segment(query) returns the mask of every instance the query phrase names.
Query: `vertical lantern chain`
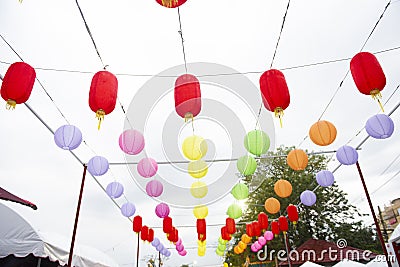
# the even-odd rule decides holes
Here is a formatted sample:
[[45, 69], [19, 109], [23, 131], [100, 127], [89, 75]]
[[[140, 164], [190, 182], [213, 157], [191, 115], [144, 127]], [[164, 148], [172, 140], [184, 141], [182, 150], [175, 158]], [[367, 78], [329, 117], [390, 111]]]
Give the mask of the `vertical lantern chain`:
[[178, 15], [179, 25], [179, 29], [178, 33], [180, 34], [182, 46], [183, 57], [184, 61], [185, 71], [187, 74], [187, 65], [185, 49], [184, 42], [182, 27], [180, 11], [180, 10], [179, 6], [177, 9]]

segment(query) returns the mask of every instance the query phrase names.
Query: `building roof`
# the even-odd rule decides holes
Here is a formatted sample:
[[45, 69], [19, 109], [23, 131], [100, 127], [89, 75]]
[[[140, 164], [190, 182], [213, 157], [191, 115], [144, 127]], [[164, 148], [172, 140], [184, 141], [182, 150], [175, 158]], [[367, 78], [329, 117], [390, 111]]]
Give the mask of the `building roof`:
[[[293, 265], [300, 265], [308, 261], [322, 264], [333, 263], [338, 262], [344, 259], [361, 262], [367, 262], [375, 258], [378, 255], [369, 251], [356, 248], [349, 246], [342, 246], [339, 248], [336, 243], [311, 238], [301, 245], [295, 250], [292, 250], [289, 254], [289, 256]], [[283, 266], [288, 265], [287, 260], [278, 264]]]

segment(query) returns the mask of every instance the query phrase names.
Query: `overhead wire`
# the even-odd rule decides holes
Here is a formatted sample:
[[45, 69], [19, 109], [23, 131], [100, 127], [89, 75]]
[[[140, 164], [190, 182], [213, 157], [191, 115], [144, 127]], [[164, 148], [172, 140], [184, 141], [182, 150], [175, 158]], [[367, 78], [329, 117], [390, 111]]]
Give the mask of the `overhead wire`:
[[182, 48], [184, 63], [185, 70], [186, 74], [188, 72], [187, 67], [186, 54], [185, 50], [183, 34], [182, 27], [181, 16], [180, 12], [180, 8], [178, 7], [177, 9], [179, 25], [179, 30], [178, 32], [180, 36], [181, 40]]

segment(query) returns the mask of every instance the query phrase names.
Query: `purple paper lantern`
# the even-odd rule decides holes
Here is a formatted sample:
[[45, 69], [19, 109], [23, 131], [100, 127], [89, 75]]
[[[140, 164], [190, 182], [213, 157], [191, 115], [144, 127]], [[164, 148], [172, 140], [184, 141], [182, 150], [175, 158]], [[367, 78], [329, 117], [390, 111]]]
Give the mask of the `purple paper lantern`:
[[140, 153], [143, 150], [145, 143], [143, 135], [139, 131], [132, 129], [128, 129], [130, 130], [126, 130], [120, 135], [119, 140], [119, 145], [122, 151], [127, 154], [132, 155], [136, 155]]
[[323, 187], [327, 187], [331, 186], [334, 182], [334, 176], [332, 172], [325, 170], [321, 170], [323, 171], [319, 171], [316, 175], [316, 179], [318, 184]]
[[164, 246], [161, 242], [156, 248], [156, 250], [160, 252], [164, 249]]
[[168, 216], [170, 212], [169, 206], [165, 203], [161, 203], [157, 205], [155, 211], [156, 215], [160, 218], [164, 218]]
[[156, 236], [151, 243], [151, 244], [153, 247], [157, 247], [160, 243], [160, 241]]
[[265, 236], [260, 236], [258, 239], [259, 244], [262, 246], [264, 246], [265, 245], [267, 241], [264, 237]]
[[274, 237], [274, 233], [273, 235], [272, 231], [266, 231], [264, 234], [264, 239], [265, 237], [266, 241], [271, 241]]
[[[179, 252], [177, 253], [181, 256], [186, 256], [187, 255], [187, 251], [185, 249]], [[169, 257], [168, 255], [167, 257]]]
[[311, 206], [315, 204], [316, 200], [316, 196], [314, 192], [309, 190], [306, 190], [302, 192], [300, 196], [301, 203], [305, 205], [306, 206]]
[[146, 190], [147, 194], [151, 197], [157, 197], [161, 195], [163, 191], [163, 186], [161, 182], [157, 180], [150, 180], [146, 185]]
[[100, 156], [96, 156], [92, 158], [91, 158], [88, 163], [87, 165], [87, 169], [91, 175], [98, 176], [104, 175], [107, 172], [109, 168], [109, 164], [106, 158]]
[[344, 165], [351, 165], [355, 164], [358, 160], [358, 152], [353, 147], [345, 145], [339, 148], [336, 153], [336, 156], [339, 162]]
[[153, 176], [157, 173], [158, 167], [157, 163], [154, 159], [150, 158], [144, 158], [140, 160], [137, 166], [137, 170], [140, 175], [145, 178], [149, 178]]
[[106, 188], [106, 192], [108, 196], [115, 199], [115, 198], [119, 198], [123, 193], [124, 192], [124, 188], [122, 184], [117, 182], [112, 182], [108, 184]]
[[[163, 256], [168, 257], [172, 256], [171, 255], [171, 252], [168, 250], [167, 250], [165, 255]], [[185, 255], [186, 255], [186, 254], [185, 253]]]
[[65, 150], [71, 150], [75, 149], [81, 144], [82, 140], [82, 134], [80, 130], [76, 127], [72, 125], [65, 125], [60, 127], [55, 131], [54, 136], [54, 140], [57, 146]]
[[122, 215], [126, 217], [130, 217], [134, 215], [136, 211], [136, 208], [134, 204], [129, 202], [125, 203], [121, 206], [121, 211]]
[[394, 124], [391, 118], [388, 116], [384, 114], [377, 114], [368, 119], [366, 123], [365, 128], [369, 136], [370, 136], [377, 139], [385, 139], [389, 137], [393, 134], [394, 128]]
[[168, 249], [166, 248], [164, 248], [161, 252], [162, 255], [166, 256], [168, 253]]

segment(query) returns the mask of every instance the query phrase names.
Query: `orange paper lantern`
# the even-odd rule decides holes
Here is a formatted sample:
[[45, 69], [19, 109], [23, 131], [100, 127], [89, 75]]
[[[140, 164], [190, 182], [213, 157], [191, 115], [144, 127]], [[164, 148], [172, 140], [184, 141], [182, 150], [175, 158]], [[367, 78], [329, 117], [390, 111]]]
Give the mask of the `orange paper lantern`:
[[290, 151], [288, 155], [287, 156], [287, 163], [291, 169], [295, 170], [296, 171], [304, 170], [306, 167], [308, 163], [308, 157], [306, 153], [303, 150], [299, 149], [295, 149], [291, 151]]
[[312, 125], [309, 131], [309, 136], [313, 143], [314, 143], [320, 146], [325, 146], [329, 145], [334, 142], [335, 138], [336, 140], [337, 131], [334, 125], [331, 123], [327, 121], [321, 120], [323, 121], [319, 121]]
[[292, 187], [291, 183], [286, 180], [282, 179], [280, 179], [275, 183], [274, 188], [274, 190], [277, 195], [282, 198], [285, 198], [290, 196], [292, 192]]
[[264, 206], [267, 212], [271, 214], [276, 214], [280, 209], [280, 203], [276, 198], [270, 197], [265, 201], [265, 205]]

